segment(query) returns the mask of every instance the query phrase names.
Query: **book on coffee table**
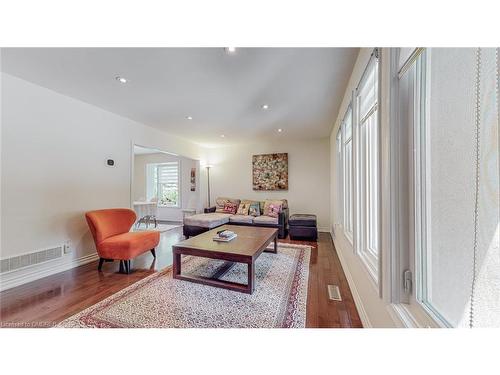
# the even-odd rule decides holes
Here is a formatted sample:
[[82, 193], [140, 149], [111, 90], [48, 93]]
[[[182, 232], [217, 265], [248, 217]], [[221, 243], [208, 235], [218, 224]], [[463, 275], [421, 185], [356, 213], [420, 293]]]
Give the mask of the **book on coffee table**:
[[237, 234], [231, 231], [226, 231], [228, 230], [225, 231], [217, 232], [217, 235], [213, 237], [214, 242], [215, 241], [224, 242], [228, 242], [232, 240], [237, 237]]

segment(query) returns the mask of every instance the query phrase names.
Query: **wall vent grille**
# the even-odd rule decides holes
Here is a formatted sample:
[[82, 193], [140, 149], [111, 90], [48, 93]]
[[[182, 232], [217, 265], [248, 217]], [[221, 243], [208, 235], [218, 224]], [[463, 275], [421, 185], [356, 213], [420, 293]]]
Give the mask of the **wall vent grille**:
[[57, 259], [62, 258], [64, 252], [62, 246], [56, 247], [34, 252], [0, 260], [0, 273], [4, 273], [17, 270], [50, 261]]

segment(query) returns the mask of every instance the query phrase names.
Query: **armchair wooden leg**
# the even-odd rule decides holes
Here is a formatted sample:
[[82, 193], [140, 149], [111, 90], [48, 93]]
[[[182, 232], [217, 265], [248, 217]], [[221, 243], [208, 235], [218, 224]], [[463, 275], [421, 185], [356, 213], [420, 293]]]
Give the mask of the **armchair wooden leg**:
[[120, 260], [120, 264], [119, 273], [128, 274], [132, 273], [131, 272], [131, 260]]
[[99, 260], [98, 271], [101, 271], [102, 270], [102, 266], [105, 260], [104, 258], [100, 258]]
[[154, 248], [150, 250], [154, 258], [156, 258], [155, 248], [154, 250]]

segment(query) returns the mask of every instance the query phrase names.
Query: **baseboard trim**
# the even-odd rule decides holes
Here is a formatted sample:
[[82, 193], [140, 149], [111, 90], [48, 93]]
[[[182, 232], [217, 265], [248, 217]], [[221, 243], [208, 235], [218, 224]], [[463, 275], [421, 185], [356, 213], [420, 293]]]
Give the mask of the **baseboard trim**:
[[75, 259], [71, 259], [67, 256], [54, 261], [2, 274], [0, 274], [0, 291], [7, 290], [42, 278], [80, 266], [99, 259], [97, 253], [86, 255]]
[[364, 307], [363, 302], [357, 290], [356, 285], [347, 265], [342, 255], [341, 251], [338, 250], [338, 246], [336, 245], [334, 237], [332, 232], [330, 230], [330, 235], [335, 246], [336, 252], [338, 256], [343, 270], [347, 280], [359, 315], [364, 328], [373, 328], [367, 313]]
[[156, 221], [160, 224], [170, 224], [175, 225], [173, 224], [178, 224], [182, 225], [183, 223], [183, 221], [182, 220], [178, 221], [172, 220], [158, 220]]
[[318, 227], [317, 230], [318, 228], [318, 232], [323, 232], [330, 233], [331, 235], [329, 228], [327, 227]]

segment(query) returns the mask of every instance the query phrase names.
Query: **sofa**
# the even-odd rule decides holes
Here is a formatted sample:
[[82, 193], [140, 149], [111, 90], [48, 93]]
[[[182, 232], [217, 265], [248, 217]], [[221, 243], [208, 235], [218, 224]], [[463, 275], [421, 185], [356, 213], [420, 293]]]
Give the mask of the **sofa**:
[[204, 209], [204, 213], [185, 217], [183, 221], [183, 233], [186, 238], [197, 235], [225, 224], [230, 225], [252, 226], [263, 227], [270, 227], [278, 229], [278, 237], [281, 239], [286, 238], [288, 233], [288, 224], [289, 210], [287, 200], [268, 200], [260, 201], [225, 198], [221, 197], [216, 199], [216, 204], [215, 206]]

